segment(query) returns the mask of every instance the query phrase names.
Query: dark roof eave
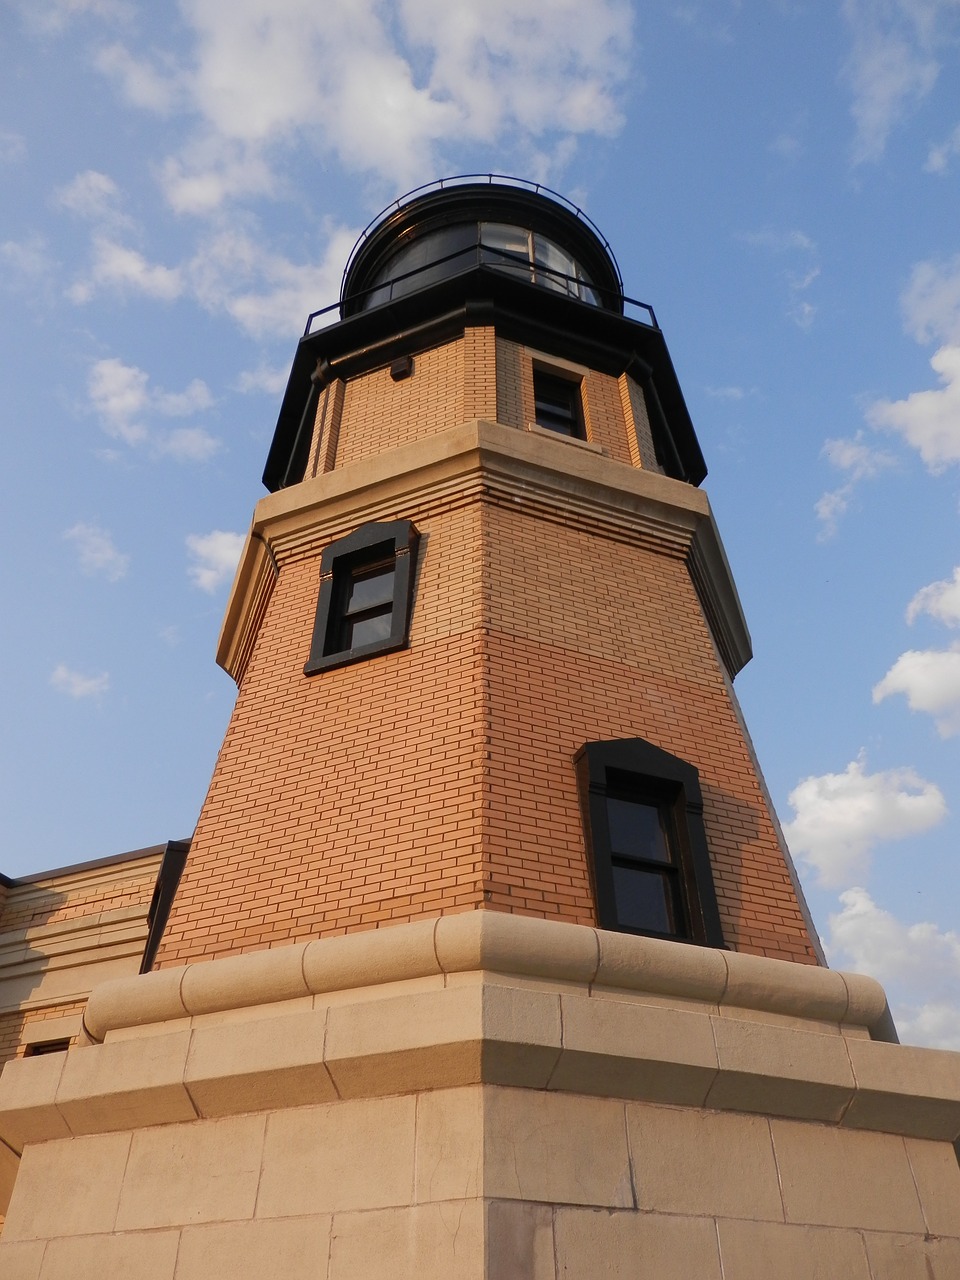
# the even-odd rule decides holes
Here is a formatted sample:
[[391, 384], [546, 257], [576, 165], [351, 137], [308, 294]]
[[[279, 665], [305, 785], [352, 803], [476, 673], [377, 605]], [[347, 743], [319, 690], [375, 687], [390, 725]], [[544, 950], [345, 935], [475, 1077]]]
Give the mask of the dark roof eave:
[[453, 339], [472, 325], [493, 325], [500, 335], [618, 376], [627, 371], [640, 381], [651, 380], [663, 412], [675, 458], [665, 463], [666, 469], [693, 484], [701, 484], [707, 469], [662, 332], [617, 313], [572, 299], [481, 266], [379, 307], [355, 315], [303, 337], [298, 345], [262, 480], [271, 492], [285, 485], [294, 451], [300, 452], [297, 439], [314, 377], [323, 385], [339, 377], [350, 377], [387, 365], [392, 359]]

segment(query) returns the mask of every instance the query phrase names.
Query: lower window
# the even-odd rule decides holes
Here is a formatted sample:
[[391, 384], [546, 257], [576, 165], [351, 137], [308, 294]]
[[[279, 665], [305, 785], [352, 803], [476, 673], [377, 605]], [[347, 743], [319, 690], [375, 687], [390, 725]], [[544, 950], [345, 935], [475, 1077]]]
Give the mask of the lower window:
[[304, 669], [307, 675], [404, 647], [407, 643], [412, 599], [414, 560], [419, 534], [410, 521], [370, 522], [326, 547], [321, 558], [321, 582], [310, 654]]
[[586, 744], [576, 757], [587, 844], [591, 859], [598, 922], [601, 928], [724, 946], [702, 820], [702, 801], [697, 768], [639, 738]]

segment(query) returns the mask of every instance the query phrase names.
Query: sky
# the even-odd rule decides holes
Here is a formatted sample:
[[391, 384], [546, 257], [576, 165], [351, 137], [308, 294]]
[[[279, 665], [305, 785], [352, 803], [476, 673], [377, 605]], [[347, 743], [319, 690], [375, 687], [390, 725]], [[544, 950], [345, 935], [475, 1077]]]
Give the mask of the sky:
[[216, 638], [298, 336], [308, 313], [337, 301], [342, 267], [361, 228], [405, 190], [455, 172], [510, 173], [547, 184], [583, 207], [614, 247], [628, 294], [656, 308], [709, 466], [708, 489], [750, 626], [756, 654], [735, 685], [831, 965], [870, 973], [885, 983], [902, 1040], [960, 1049], [960, 482], [960, 0], [323, 0], [0, 0], [0, 311], [4, 554], [0, 622], [0, 807], [5, 835], [0, 870], [15, 877], [190, 835], [200, 809], [236, 692], [214, 661]]

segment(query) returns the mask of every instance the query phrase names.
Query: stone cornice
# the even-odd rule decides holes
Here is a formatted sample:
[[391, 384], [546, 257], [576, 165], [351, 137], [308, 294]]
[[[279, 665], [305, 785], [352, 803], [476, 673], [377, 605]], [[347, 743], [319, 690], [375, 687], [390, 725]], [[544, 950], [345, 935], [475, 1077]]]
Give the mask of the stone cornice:
[[217, 662], [240, 682], [279, 567], [366, 521], [403, 516], [413, 518], [420, 509], [485, 497], [505, 501], [593, 532], [646, 545], [660, 552], [688, 559], [691, 575], [719, 650], [732, 677], [750, 657], [749, 633], [705, 493], [690, 485], [620, 463], [587, 450], [573, 450], [545, 435], [478, 420], [303, 482], [264, 498], [258, 505], [233, 586], [218, 647]]

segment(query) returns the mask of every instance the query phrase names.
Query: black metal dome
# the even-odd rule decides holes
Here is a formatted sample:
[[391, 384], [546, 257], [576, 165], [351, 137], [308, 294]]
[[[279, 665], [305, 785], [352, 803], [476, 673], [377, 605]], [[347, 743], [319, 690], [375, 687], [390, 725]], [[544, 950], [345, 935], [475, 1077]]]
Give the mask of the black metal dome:
[[565, 296], [619, 314], [623, 314], [623, 285], [613, 252], [596, 227], [581, 210], [547, 187], [500, 175], [462, 175], [415, 189], [381, 212], [362, 233], [349, 258], [342, 281], [340, 312], [344, 318], [400, 298], [483, 265]]

